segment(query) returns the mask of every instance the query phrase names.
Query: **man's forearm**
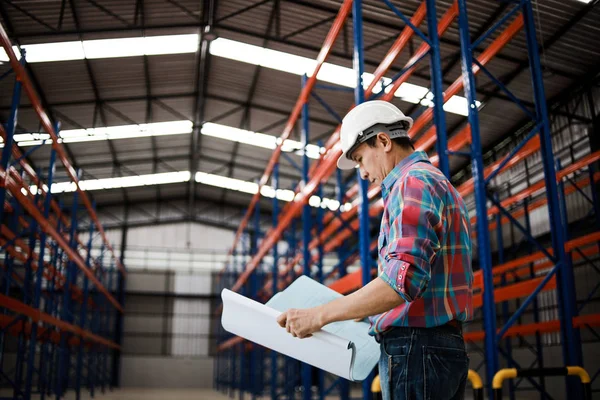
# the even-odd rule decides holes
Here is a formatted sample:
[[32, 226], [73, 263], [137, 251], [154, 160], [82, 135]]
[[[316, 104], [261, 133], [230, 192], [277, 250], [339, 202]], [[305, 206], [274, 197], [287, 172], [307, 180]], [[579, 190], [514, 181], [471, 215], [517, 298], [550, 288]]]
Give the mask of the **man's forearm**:
[[357, 291], [349, 295], [335, 300], [319, 307], [322, 324], [325, 325], [334, 322], [346, 320], [361, 319], [388, 311], [405, 302], [389, 285], [380, 278], [376, 278], [368, 284]]

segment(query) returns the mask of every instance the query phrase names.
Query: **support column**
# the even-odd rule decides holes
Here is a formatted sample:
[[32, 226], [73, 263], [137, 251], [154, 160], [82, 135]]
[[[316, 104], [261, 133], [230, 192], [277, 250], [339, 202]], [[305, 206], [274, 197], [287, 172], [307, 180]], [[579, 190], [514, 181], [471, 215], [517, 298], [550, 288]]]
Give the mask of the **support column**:
[[459, 31], [461, 43], [461, 59], [465, 94], [468, 106], [468, 119], [471, 129], [472, 140], [470, 149], [472, 162], [472, 173], [474, 181], [475, 203], [476, 201], [478, 255], [480, 268], [483, 272], [484, 287], [483, 300], [483, 313], [485, 336], [486, 383], [488, 387], [488, 397], [493, 399], [493, 391], [491, 385], [493, 378], [499, 367], [498, 360], [498, 344], [496, 322], [496, 312], [493, 289], [493, 280], [489, 230], [488, 226], [486, 190], [479, 127], [478, 111], [476, 104], [476, 95], [474, 75], [472, 69], [473, 61], [467, 12], [466, 0], [458, 0], [459, 11], [458, 15], [459, 21]]

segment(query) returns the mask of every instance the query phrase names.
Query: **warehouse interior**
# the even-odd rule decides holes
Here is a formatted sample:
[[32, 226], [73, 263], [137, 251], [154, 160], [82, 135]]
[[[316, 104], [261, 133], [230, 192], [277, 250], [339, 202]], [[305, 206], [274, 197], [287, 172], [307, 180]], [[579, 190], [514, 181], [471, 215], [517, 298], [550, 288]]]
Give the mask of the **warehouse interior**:
[[[20, 0], [0, 0], [0, 180], [2, 265], [0, 281], [0, 399], [260, 399], [379, 399], [377, 367], [363, 382], [353, 382], [248, 341], [225, 330], [221, 323], [224, 288], [264, 303], [303, 274], [346, 296], [376, 278], [378, 237], [382, 212], [381, 190], [352, 171], [336, 170], [342, 117], [356, 105], [374, 98], [391, 102], [416, 121], [409, 133], [414, 144], [448, 177], [466, 202], [472, 226], [474, 314], [464, 334], [470, 360], [467, 399], [600, 399], [600, 11], [599, 0]], [[509, 368], [517, 375], [497, 380]]]

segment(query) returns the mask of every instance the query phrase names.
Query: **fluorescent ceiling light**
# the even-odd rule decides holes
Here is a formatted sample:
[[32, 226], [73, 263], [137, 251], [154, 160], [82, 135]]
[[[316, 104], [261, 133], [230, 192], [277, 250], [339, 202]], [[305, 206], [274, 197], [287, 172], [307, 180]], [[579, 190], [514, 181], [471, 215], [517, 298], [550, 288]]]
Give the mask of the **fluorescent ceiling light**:
[[[26, 57], [29, 63], [72, 60], [126, 57], [149, 55], [195, 53], [198, 48], [199, 35], [194, 34], [107, 39], [52, 43], [34, 44], [21, 46], [27, 51]], [[310, 77], [316, 65], [316, 60], [284, 52], [223, 38], [218, 38], [211, 42], [210, 50], [211, 54], [217, 56], [298, 75], [306, 74]], [[356, 87], [356, 77], [353, 69], [329, 63], [323, 63], [318, 75], [319, 80], [351, 88]], [[417, 104], [429, 92], [428, 88], [404, 82], [393, 95], [410, 103]], [[456, 106], [443, 107], [449, 112], [466, 115], [466, 109], [460, 108], [461, 96], [453, 96], [458, 98]], [[364, 73], [363, 82], [365, 89], [374, 78], [374, 74]], [[4, 51], [0, 48], [0, 61], [9, 61]], [[374, 90], [375, 94], [381, 91], [382, 85], [379, 81]], [[392, 81], [385, 76], [382, 80], [386, 85]], [[388, 86], [385, 91], [389, 92], [392, 87]], [[14, 47], [16, 53], [18, 48]]]
[[[281, 143], [281, 139], [271, 135], [245, 130], [224, 125], [206, 122], [200, 132], [204, 135], [255, 146], [273, 150]], [[302, 155], [302, 143], [289, 139], [284, 142], [282, 147], [282, 151], [287, 152], [294, 152], [299, 155]], [[306, 149], [308, 158], [318, 159], [320, 155], [326, 149], [309, 143]]]
[[[79, 182], [81, 190], [88, 191], [132, 187], [149, 186], [176, 183], [189, 182], [191, 175], [189, 171], [180, 171], [178, 172], [173, 172], [152, 174], [121, 177], [86, 180], [82, 180]], [[77, 189], [73, 182], [60, 182], [52, 184], [51, 193], [57, 193], [73, 192]], [[36, 194], [37, 190], [36, 184], [29, 187], [32, 194]], [[43, 189], [48, 190], [45, 184]]]
[[[86, 129], [64, 130], [59, 132], [59, 142], [64, 143], [70, 143], [109, 140], [113, 140], [166, 135], [187, 134], [192, 133], [193, 123], [187, 120], [154, 123], [93, 128]], [[14, 140], [22, 147], [40, 145], [46, 141], [45, 144], [51, 144], [50, 135], [45, 133], [25, 133], [14, 135]]]
[[[311, 77], [316, 65], [316, 60], [241, 42], [231, 40], [223, 38], [218, 38], [211, 43], [210, 54], [217, 56], [281, 71], [298, 75], [306, 74]], [[324, 62], [317, 76], [319, 80], [351, 88], [356, 88], [356, 75], [353, 69]], [[404, 82], [400, 86], [394, 94], [394, 96], [417, 105], [423, 100], [424, 106], [432, 106], [432, 98], [428, 88]], [[448, 112], [467, 116], [467, 106], [465, 97], [454, 95], [446, 104], [453, 102], [450, 106], [443, 108]], [[375, 75], [368, 73], [363, 74], [363, 85], [365, 90], [373, 80]], [[391, 82], [390, 78], [384, 77], [374, 88], [373, 93], [381, 92], [382, 84], [387, 85]], [[387, 86], [385, 90], [388, 94], [392, 86]], [[424, 97], [430, 95], [429, 99]]]
[[[185, 35], [171, 35], [125, 38], [92, 40], [65, 42], [36, 44], [22, 45], [22, 49], [26, 50], [26, 58], [29, 63], [75, 60], [127, 57], [150, 55], [194, 53], [198, 50], [198, 34], [187, 34]], [[4, 49], [0, 49], [0, 61], [9, 61]], [[18, 55], [18, 48], [13, 45], [13, 51]]]
[[[158, 185], [189, 182], [192, 174], [188, 171], [172, 172], [99, 179], [81, 180], [79, 183], [82, 190], [87, 191]], [[207, 185], [250, 194], [255, 194], [258, 190], [258, 183], [202, 172], [197, 172], [195, 176], [196, 182]], [[279, 189], [275, 191], [272, 186], [264, 185], [261, 190], [261, 195], [270, 198], [277, 196], [278, 200], [289, 202], [293, 201], [295, 196], [293, 190]], [[312, 196], [309, 200], [309, 205], [316, 208], [321, 207], [335, 211], [341, 206], [337, 200]], [[72, 182], [53, 183], [51, 193], [75, 192], [77, 186]], [[31, 194], [35, 194], [39, 191], [35, 184], [29, 187]], [[350, 203], [343, 204], [343, 210], [347, 210], [352, 207]], [[43, 184], [43, 188], [46, 192], [49, 188]], [[26, 194], [25, 188], [21, 191]]]
[[[193, 129], [193, 122], [188, 120], [162, 122], [145, 124], [69, 130], [59, 131], [59, 143], [69, 143], [124, 139], [181, 134], [190, 134]], [[205, 123], [201, 131], [202, 134], [226, 140], [239, 142], [272, 150], [281, 142], [280, 138], [270, 135], [240, 129], [224, 125], [212, 123]], [[45, 133], [23, 133], [14, 135], [14, 141], [18, 143], [20, 147], [34, 146], [44, 144], [51, 144], [50, 135]], [[287, 139], [282, 147], [283, 152], [293, 152], [298, 155], [302, 156], [302, 144], [298, 141]], [[309, 158], [318, 159], [326, 149], [309, 143], [306, 150]], [[0, 138], [0, 148], [4, 147], [2, 138]]]
[[[203, 184], [212, 186], [250, 194], [255, 194], [258, 190], [258, 184], [237, 179], [201, 172], [197, 172], [195, 178], [196, 182]], [[275, 192], [274, 188], [265, 184], [261, 190], [261, 195], [265, 197], [272, 198], [276, 196], [278, 200], [289, 202], [294, 201], [294, 192], [290, 190], [279, 189]], [[336, 200], [327, 198], [322, 199], [317, 196], [312, 196], [309, 200], [309, 205], [316, 208], [328, 208], [334, 212], [340, 207], [340, 203]], [[344, 207], [348, 207], [347, 203]]]

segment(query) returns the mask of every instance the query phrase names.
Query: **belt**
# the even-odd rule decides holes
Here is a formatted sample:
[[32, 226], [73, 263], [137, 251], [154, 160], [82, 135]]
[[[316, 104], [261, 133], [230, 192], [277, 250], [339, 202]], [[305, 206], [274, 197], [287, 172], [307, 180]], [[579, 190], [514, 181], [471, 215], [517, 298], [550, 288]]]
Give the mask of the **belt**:
[[457, 333], [462, 335], [463, 325], [462, 321], [456, 320], [452, 320], [442, 325], [428, 328], [424, 327], [393, 327], [384, 332], [375, 334], [375, 339], [379, 344], [384, 336], [394, 331], [403, 330], [408, 330], [417, 329], [428, 330], [453, 331], [453, 333]]

